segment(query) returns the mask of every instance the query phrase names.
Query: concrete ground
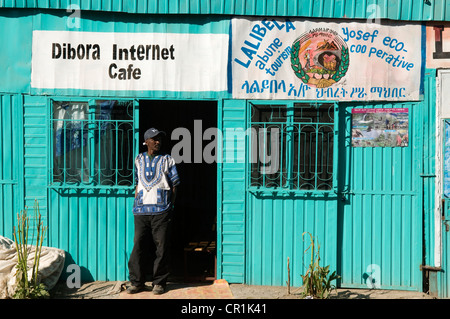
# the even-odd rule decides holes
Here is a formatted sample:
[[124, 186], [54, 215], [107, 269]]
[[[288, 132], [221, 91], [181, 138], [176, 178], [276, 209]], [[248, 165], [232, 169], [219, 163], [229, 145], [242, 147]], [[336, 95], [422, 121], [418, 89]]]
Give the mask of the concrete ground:
[[[168, 283], [167, 292], [156, 297], [151, 291], [146, 291], [132, 295], [126, 293], [126, 287], [129, 286], [129, 282], [105, 281], [99, 281], [82, 284], [80, 288], [68, 288], [64, 281], [59, 283], [51, 290], [51, 297], [55, 299], [302, 299], [301, 293], [301, 289], [291, 287], [289, 293], [287, 287], [273, 286], [258, 286], [239, 284], [230, 284], [224, 280], [217, 280], [213, 282], [193, 283]], [[421, 292], [389, 290], [363, 289], [338, 289], [337, 292], [333, 292], [329, 299], [437, 299], [432, 296]]]

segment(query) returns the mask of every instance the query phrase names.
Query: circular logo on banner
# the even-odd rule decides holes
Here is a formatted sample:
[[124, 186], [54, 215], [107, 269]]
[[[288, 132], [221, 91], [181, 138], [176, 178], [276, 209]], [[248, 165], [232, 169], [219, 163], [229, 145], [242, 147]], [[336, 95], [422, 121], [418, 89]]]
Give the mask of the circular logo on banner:
[[305, 83], [313, 87], [324, 88], [331, 86], [345, 76], [349, 66], [349, 54], [347, 45], [343, 39], [333, 30], [325, 28], [320, 28], [305, 33], [295, 40], [292, 45], [291, 54], [291, 65], [295, 75]]

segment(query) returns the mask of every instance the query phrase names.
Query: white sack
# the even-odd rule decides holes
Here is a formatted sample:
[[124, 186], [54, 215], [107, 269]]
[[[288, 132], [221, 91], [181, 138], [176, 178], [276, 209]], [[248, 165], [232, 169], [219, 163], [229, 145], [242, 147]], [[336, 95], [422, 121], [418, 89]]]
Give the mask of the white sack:
[[[6, 237], [0, 236], [0, 298], [12, 297], [16, 287], [16, 267], [18, 259], [14, 241]], [[38, 282], [44, 284], [49, 289], [54, 287], [58, 280], [64, 267], [65, 255], [64, 251], [60, 249], [49, 247], [42, 247], [38, 271]], [[28, 278], [31, 279], [32, 273], [32, 267], [34, 262], [35, 248], [37, 246], [29, 245], [28, 264]]]

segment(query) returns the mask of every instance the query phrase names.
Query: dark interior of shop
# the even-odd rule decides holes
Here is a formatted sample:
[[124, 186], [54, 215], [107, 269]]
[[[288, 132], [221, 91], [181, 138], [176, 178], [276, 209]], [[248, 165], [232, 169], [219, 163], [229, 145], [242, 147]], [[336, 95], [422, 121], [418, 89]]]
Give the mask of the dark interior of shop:
[[[217, 161], [210, 163], [210, 157], [205, 161], [206, 156], [203, 156], [203, 149], [208, 150], [207, 154], [215, 154], [217, 144], [215, 139], [207, 136], [203, 139], [203, 132], [209, 128], [217, 128], [217, 101], [165, 100], [139, 100], [139, 136], [140, 152], [146, 151], [146, 147], [142, 145], [144, 132], [149, 128], [154, 127], [165, 132], [161, 151], [172, 155], [177, 161], [177, 168], [181, 183], [178, 187], [172, 229], [172, 268], [170, 280], [179, 282], [206, 281], [215, 279], [217, 234], [216, 229], [217, 203]], [[150, 264], [152, 258], [151, 254], [147, 259]], [[150, 282], [152, 274], [147, 274]], [[211, 146], [215, 147], [211, 153]]]

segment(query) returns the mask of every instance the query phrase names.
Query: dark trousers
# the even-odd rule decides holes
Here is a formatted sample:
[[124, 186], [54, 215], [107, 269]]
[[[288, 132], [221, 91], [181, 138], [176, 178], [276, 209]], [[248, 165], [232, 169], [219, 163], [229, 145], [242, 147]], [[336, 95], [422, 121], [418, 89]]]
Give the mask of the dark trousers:
[[145, 283], [145, 276], [149, 271], [149, 269], [145, 269], [146, 265], [145, 259], [148, 255], [149, 247], [153, 247], [154, 242], [155, 256], [153, 264], [153, 268], [150, 272], [153, 276], [152, 284], [165, 286], [169, 275], [170, 247], [170, 235], [172, 214], [172, 210], [158, 215], [134, 215], [135, 230], [134, 239], [134, 246], [128, 264], [130, 281], [133, 286], [143, 286]]

